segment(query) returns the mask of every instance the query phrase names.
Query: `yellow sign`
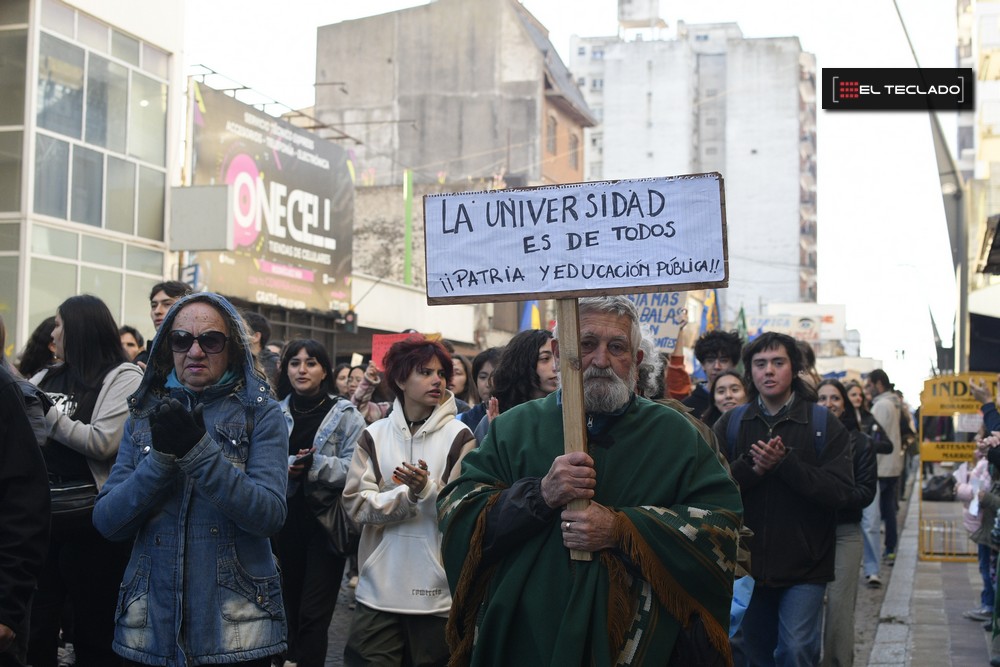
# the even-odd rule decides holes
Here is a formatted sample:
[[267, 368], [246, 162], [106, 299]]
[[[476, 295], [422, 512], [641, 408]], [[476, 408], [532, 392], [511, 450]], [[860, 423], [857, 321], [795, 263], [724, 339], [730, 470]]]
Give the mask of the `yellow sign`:
[[920, 448], [920, 456], [922, 461], [954, 461], [959, 462], [972, 460], [976, 446], [976, 442], [940, 442], [926, 441], [921, 443]]
[[981, 405], [972, 395], [969, 385], [970, 380], [974, 380], [978, 383], [985, 381], [990, 388], [991, 395], [995, 397], [997, 390], [997, 378], [996, 374], [974, 372], [939, 376], [925, 381], [923, 390], [920, 395], [920, 413], [922, 417], [931, 416], [952, 416], [956, 413], [978, 413]]

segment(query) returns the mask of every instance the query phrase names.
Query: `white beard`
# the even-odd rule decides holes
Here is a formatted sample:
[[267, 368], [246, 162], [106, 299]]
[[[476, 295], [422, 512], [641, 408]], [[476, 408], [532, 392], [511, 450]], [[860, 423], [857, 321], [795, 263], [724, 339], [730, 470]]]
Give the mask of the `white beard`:
[[[613, 413], [625, 406], [628, 402], [635, 387], [637, 372], [636, 368], [633, 364], [628, 382], [617, 376], [611, 368], [600, 369], [592, 366], [583, 373], [583, 387], [585, 411], [595, 413]], [[601, 380], [596, 378], [608, 378], [612, 381]]]

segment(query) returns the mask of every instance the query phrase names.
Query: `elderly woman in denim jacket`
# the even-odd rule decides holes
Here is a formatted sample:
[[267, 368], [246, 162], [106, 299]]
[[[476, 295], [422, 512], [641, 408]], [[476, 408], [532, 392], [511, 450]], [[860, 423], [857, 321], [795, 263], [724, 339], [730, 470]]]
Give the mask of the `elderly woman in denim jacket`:
[[351, 402], [337, 394], [330, 358], [322, 344], [309, 338], [290, 341], [284, 348], [278, 374], [277, 393], [289, 433], [288, 462], [287, 518], [274, 543], [282, 569], [283, 592], [289, 628], [289, 650], [286, 657], [300, 667], [323, 667], [326, 659], [329, 627], [337, 600], [346, 557], [332, 550], [328, 535], [314, 513], [323, 510], [342, 493], [357, 440], [365, 427], [365, 421]]
[[172, 665], [233, 664], [265, 667], [285, 649], [286, 626], [279, 577], [268, 537], [278, 532], [286, 517], [288, 431], [277, 403], [271, 397], [266, 380], [253, 361], [246, 326], [230, 302], [216, 294], [198, 292], [173, 304], [152, 344], [146, 372], [138, 391], [129, 398], [130, 412], [116, 462], [95, 506], [94, 524], [108, 539], [133, 541], [132, 554], [119, 592], [113, 648], [128, 665]]

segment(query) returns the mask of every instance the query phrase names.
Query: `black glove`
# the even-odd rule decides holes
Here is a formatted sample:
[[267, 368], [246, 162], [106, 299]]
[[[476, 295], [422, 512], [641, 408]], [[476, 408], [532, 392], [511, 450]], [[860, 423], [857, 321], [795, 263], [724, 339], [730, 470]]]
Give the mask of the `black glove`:
[[167, 398], [149, 417], [153, 446], [158, 451], [180, 458], [187, 454], [206, 434], [202, 413], [204, 408], [200, 403], [190, 414], [181, 402], [173, 398]]

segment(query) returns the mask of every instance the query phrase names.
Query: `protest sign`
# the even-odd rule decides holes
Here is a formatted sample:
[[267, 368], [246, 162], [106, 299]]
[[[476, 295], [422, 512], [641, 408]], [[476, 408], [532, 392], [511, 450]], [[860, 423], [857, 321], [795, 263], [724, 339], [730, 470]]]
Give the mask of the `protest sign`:
[[597, 182], [482, 192], [430, 195], [424, 197], [427, 299], [429, 304], [472, 303], [544, 298], [566, 298], [598, 294], [661, 292], [667, 286], [677, 291], [728, 286], [728, 273], [723, 181], [718, 173], [661, 178]]
[[687, 320], [687, 312], [686, 307], [687, 295], [683, 292], [667, 292], [663, 293], [646, 293], [629, 295], [630, 300], [634, 303], [639, 314], [639, 324], [646, 327], [651, 335], [655, 352], [670, 354], [675, 351], [681, 327]]
[[420, 334], [408, 333], [402, 333], [398, 334], [376, 334], [372, 336], [372, 360], [375, 364], [377, 369], [381, 372], [385, 372], [384, 362], [385, 356], [392, 345], [397, 342]]

